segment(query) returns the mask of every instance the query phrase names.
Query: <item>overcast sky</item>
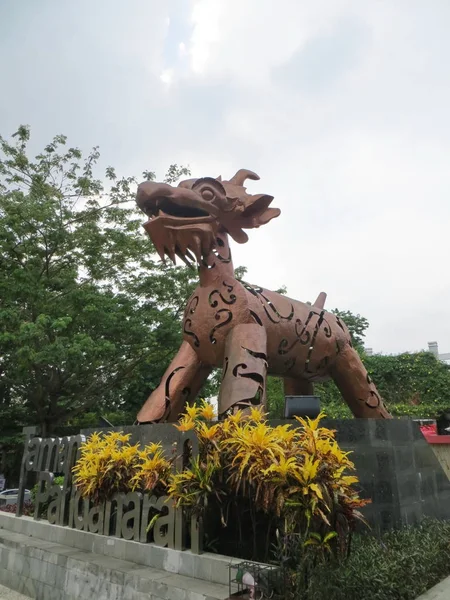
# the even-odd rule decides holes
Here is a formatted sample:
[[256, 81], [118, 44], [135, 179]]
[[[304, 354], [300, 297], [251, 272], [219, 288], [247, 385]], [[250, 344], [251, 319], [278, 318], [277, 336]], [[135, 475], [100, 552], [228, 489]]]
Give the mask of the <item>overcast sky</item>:
[[441, 352], [450, 352], [450, 0], [76, 0], [0, 0], [0, 133], [9, 135], [22, 123], [30, 125], [36, 150], [59, 132], [84, 150], [99, 144], [103, 166], [112, 164], [121, 175], [139, 175], [146, 168], [162, 175], [171, 162], [190, 165], [194, 176], [232, 176], [239, 167], [257, 171], [262, 181], [249, 184], [249, 191], [273, 194], [282, 215], [261, 229], [251, 231], [249, 243], [234, 247], [235, 263], [248, 266], [248, 281], [273, 289], [285, 284], [291, 297], [312, 302], [321, 290], [328, 292], [327, 308], [347, 309], [365, 316], [371, 321], [366, 344], [377, 352], [392, 353], [425, 349], [428, 341], [437, 340]]

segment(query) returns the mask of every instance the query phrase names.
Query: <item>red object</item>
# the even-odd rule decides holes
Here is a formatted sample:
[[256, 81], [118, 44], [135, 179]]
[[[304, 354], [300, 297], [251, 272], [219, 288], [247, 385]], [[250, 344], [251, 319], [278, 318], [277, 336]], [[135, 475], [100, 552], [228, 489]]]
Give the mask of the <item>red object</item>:
[[428, 434], [424, 434], [424, 436], [428, 443], [433, 444], [450, 444], [450, 435], [440, 435]]
[[425, 425], [421, 426], [420, 428], [423, 434], [426, 435], [437, 435], [437, 427], [435, 423], [427, 425]]
[[421, 430], [427, 442], [431, 444], [450, 444], [450, 435], [437, 435], [437, 429], [436, 424], [431, 424], [429, 425], [424, 425], [420, 427]]

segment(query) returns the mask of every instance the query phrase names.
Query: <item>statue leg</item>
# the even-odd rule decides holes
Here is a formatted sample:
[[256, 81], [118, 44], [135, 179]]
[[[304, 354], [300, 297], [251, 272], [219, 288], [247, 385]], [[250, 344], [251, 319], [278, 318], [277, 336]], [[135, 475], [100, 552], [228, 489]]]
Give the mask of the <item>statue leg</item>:
[[141, 409], [137, 417], [138, 423], [161, 422], [176, 422], [183, 410], [186, 404], [193, 401], [213, 368], [200, 362], [195, 352], [187, 341], [183, 341], [178, 352], [165, 373], [159, 385], [149, 397]]
[[233, 328], [228, 335], [226, 340], [222, 380], [218, 403], [218, 412], [220, 416], [234, 409], [247, 409], [252, 406], [259, 405], [265, 406], [266, 400], [267, 350], [267, 337], [265, 329], [257, 324], [241, 324]]
[[305, 379], [284, 378], [284, 396], [310, 395], [314, 395], [314, 390], [313, 383]]
[[365, 368], [357, 352], [351, 346], [347, 345], [340, 353], [331, 368], [331, 375], [336, 384], [355, 417], [364, 418], [392, 418], [384, 405], [380, 395]]

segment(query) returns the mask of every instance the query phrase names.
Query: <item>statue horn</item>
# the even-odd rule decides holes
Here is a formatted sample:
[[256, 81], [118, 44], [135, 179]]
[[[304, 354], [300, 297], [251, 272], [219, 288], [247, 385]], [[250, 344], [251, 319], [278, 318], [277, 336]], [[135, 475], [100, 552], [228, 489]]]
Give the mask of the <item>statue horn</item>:
[[249, 170], [245, 169], [240, 169], [229, 181], [229, 183], [236, 185], [242, 186], [246, 179], [257, 180], [261, 179], [257, 174]]

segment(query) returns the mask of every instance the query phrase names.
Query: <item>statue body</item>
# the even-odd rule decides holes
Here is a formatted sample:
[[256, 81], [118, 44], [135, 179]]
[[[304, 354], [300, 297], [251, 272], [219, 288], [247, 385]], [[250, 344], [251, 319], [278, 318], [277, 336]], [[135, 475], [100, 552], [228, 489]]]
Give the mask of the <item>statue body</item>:
[[199, 285], [187, 302], [183, 320], [183, 342], [157, 389], [151, 394], [138, 415], [138, 422], [176, 421], [187, 403], [192, 403], [214, 367], [222, 367], [222, 380], [219, 396], [219, 415], [266, 403], [266, 378], [268, 374], [283, 377], [286, 395], [313, 394], [313, 382], [334, 380], [355, 416], [382, 418], [390, 417], [357, 352], [353, 349], [350, 334], [340, 318], [324, 309], [326, 295], [322, 292], [312, 305], [291, 299], [283, 295], [236, 279], [229, 244], [229, 235], [242, 244], [248, 239], [243, 229], [260, 226], [279, 214], [280, 210], [269, 207], [273, 197], [265, 195], [249, 196], [243, 186], [245, 178], [258, 179], [255, 174], [241, 169], [230, 182], [207, 178], [182, 182], [177, 188], [147, 181], [138, 188], [137, 203], [151, 218], [145, 227], [162, 258], [167, 254], [173, 261], [177, 255], [191, 266], [197, 262]]

